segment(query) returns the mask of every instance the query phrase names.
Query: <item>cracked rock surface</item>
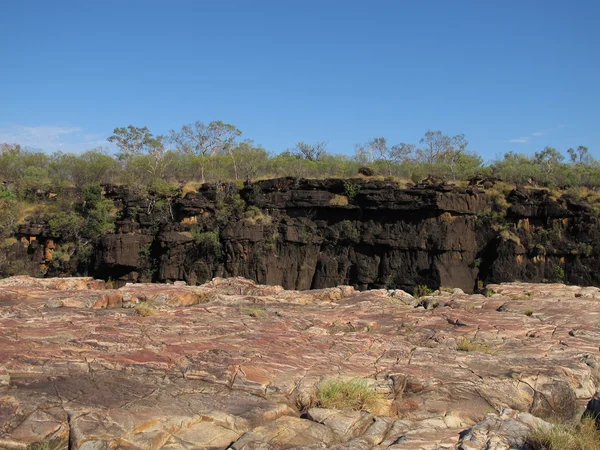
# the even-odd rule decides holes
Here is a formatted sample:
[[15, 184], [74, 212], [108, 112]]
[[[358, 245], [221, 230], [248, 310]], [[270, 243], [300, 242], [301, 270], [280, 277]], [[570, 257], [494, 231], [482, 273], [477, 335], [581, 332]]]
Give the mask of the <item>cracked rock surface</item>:
[[[488, 286], [488, 296], [464, 294], [461, 290], [448, 290], [417, 300], [402, 291], [376, 290], [361, 292], [345, 286], [311, 291], [289, 291], [239, 278], [214, 280], [201, 286], [138, 284], [108, 290], [103, 282], [87, 278], [41, 279], [14, 277], [0, 281], [0, 449], [26, 449], [43, 442], [53, 449], [286, 449], [290, 448], [383, 449], [450, 449], [521, 448], [532, 428], [547, 426], [545, 418], [577, 419], [596, 392], [600, 363], [600, 289], [552, 284], [513, 283]], [[376, 411], [350, 411], [323, 408], [316, 400], [317, 385], [327, 378], [362, 378], [381, 398]], [[153, 306], [154, 314], [143, 318], [134, 308], [142, 302]]]

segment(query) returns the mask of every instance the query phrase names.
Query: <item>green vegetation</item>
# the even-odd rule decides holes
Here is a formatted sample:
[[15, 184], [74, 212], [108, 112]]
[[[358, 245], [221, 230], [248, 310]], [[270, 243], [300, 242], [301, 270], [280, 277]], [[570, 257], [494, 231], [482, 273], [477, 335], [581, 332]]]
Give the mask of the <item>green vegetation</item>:
[[365, 410], [373, 412], [377, 409], [380, 402], [380, 398], [374, 390], [370, 388], [365, 380], [355, 379], [351, 380], [333, 379], [328, 379], [319, 384], [317, 388], [317, 403], [319, 407], [344, 410]]
[[557, 265], [555, 265], [554, 268], [554, 274], [557, 279], [561, 281], [564, 279], [565, 275], [564, 270], [561, 266]]
[[600, 448], [600, 432], [596, 427], [596, 421], [590, 417], [584, 417], [580, 424], [575, 425], [557, 424], [548, 429], [537, 429], [528, 437], [528, 444], [535, 450], [596, 450]]
[[[96, 240], [113, 231], [115, 220], [135, 220], [157, 232], [163, 224], [176, 218], [171, 204], [175, 196], [198, 190], [204, 182], [216, 183], [217, 192], [214, 227], [222, 228], [233, 220], [243, 220], [250, 224], [270, 225], [272, 218], [260, 210], [264, 195], [252, 188], [252, 180], [280, 177], [328, 178], [335, 177], [355, 180], [344, 182], [342, 191], [330, 200], [330, 205], [343, 207], [354, 201], [363, 185], [355, 181], [361, 168], [361, 176], [402, 186], [431, 177], [463, 186], [475, 175], [484, 181], [482, 185], [494, 199], [492, 209], [479, 214], [483, 222], [489, 218], [502, 239], [524, 245], [538, 256], [549, 255], [560, 245], [559, 231], [537, 227], [526, 233], [516, 231], [503, 222], [508, 206], [507, 195], [515, 183], [548, 188], [549, 195], [558, 198], [558, 187], [564, 198], [590, 203], [592, 212], [600, 213], [600, 164], [583, 145], [562, 152], [549, 146], [531, 155], [510, 152], [487, 164], [471, 150], [465, 135], [448, 136], [439, 131], [428, 130], [418, 142], [391, 144], [382, 136], [357, 145], [354, 156], [328, 153], [325, 143], [300, 142], [279, 154], [271, 153], [246, 138], [236, 126], [219, 121], [207, 123], [194, 122], [164, 135], [155, 136], [147, 127], [126, 126], [116, 128], [107, 140], [115, 149], [114, 155], [106, 148], [83, 149], [79, 154], [56, 152], [51, 154], [21, 147], [18, 143], [0, 143], [0, 277], [21, 271], [4, 257], [18, 225], [30, 221], [47, 222], [50, 237], [59, 244], [72, 244], [67, 256], [78, 263], [80, 274], [88, 267]], [[138, 206], [122, 210], [117, 218], [117, 207], [104, 194], [107, 185], [127, 185]], [[220, 259], [223, 249], [216, 231], [203, 231], [214, 235], [198, 236], [204, 232], [191, 230], [203, 251]], [[342, 221], [339, 232], [343, 238], [354, 242], [361, 237], [352, 222]], [[588, 244], [582, 244], [573, 251], [589, 259], [596, 250]], [[69, 261], [57, 256], [48, 267], [59, 272]], [[313, 229], [306, 228], [300, 231], [300, 239], [307, 243], [313, 240]], [[565, 278], [564, 269], [560, 267], [546, 277], [561, 280]], [[235, 181], [239, 188], [249, 183], [250, 187], [240, 193], [223, 181]], [[482, 262], [476, 258], [473, 268]], [[504, 181], [491, 181], [494, 177]]]
[[[63, 193], [71, 187], [82, 188], [87, 185], [126, 184], [141, 194], [160, 193], [189, 183], [289, 176], [312, 178], [338, 177], [347, 178], [356, 176], [359, 168], [366, 166], [378, 177], [393, 177], [397, 180], [420, 181], [429, 175], [446, 180], [466, 180], [475, 175], [499, 178], [507, 183], [569, 188], [569, 195], [576, 199], [600, 203], [600, 195], [592, 188], [600, 186], [600, 165], [585, 146], [566, 149], [567, 158], [556, 149], [548, 147], [532, 155], [509, 152], [486, 166], [480, 156], [469, 150], [469, 143], [464, 135], [448, 136], [439, 131], [428, 130], [417, 144], [401, 143], [389, 145], [385, 137], [378, 137], [356, 146], [355, 157], [327, 153], [325, 143], [298, 142], [294, 147], [274, 155], [249, 140], [242, 140], [242, 132], [233, 125], [216, 120], [207, 124], [196, 122], [171, 131], [168, 136], [154, 136], [147, 127], [128, 126], [116, 128], [108, 140], [118, 151], [112, 156], [105, 148], [85, 149], [82, 154], [55, 153], [51, 154], [25, 149], [17, 143], [0, 144], [0, 181], [6, 181], [4, 189], [20, 200], [36, 201], [47, 192]], [[360, 189], [358, 183], [346, 182], [344, 188], [345, 197], [352, 199]], [[496, 196], [496, 209], [501, 212], [507, 205], [503, 193]]]
[[345, 239], [356, 241], [360, 239], [360, 235], [359, 231], [353, 223], [349, 220], [345, 220], [340, 222], [339, 226], [340, 232], [340, 238]]
[[360, 189], [360, 185], [354, 183], [348, 182], [344, 182], [344, 191], [347, 198], [352, 199], [356, 196]]
[[414, 297], [418, 299], [425, 296], [431, 295], [434, 291], [426, 285], [417, 285], [414, 291]]
[[202, 232], [198, 227], [192, 227], [190, 231], [196, 243], [204, 253], [215, 257], [215, 259], [220, 260], [222, 257], [222, 247], [218, 231], [206, 231]]

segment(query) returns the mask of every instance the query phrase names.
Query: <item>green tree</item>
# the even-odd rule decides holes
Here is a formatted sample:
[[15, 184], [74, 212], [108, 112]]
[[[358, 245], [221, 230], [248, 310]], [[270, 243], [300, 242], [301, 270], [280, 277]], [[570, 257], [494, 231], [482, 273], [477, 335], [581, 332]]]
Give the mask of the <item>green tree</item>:
[[220, 121], [214, 121], [206, 125], [198, 120], [197, 122], [183, 126], [180, 131], [171, 130], [170, 135], [171, 141], [175, 144], [177, 149], [182, 153], [195, 156], [200, 167], [201, 173], [201, 181], [205, 183], [205, 168], [210, 157], [220, 153], [228, 153], [230, 149], [235, 143], [236, 139], [243, 133], [233, 125], [224, 123]]
[[117, 146], [120, 151], [118, 155], [119, 159], [126, 159], [144, 152], [154, 139], [151, 133], [147, 127], [136, 127], [130, 124], [128, 127], [116, 128], [113, 131], [113, 135], [106, 139]]
[[534, 162], [540, 167], [546, 183], [550, 183], [553, 174], [556, 170], [560, 164], [564, 157], [559, 151], [554, 148], [547, 146], [540, 152], [536, 152], [534, 155]]

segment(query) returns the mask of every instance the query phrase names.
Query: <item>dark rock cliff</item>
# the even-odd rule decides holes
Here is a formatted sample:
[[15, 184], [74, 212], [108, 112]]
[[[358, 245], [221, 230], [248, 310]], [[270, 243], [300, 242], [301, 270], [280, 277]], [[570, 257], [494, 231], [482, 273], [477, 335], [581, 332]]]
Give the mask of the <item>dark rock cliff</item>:
[[60, 236], [51, 236], [43, 223], [22, 225], [16, 235], [20, 242], [9, 249], [9, 258], [23, 261], [24, 272], [41, 269], [48, 275], [74, 275], [78, 272], [116, 281], [183, 281], [199, 283], [216, 276], [242, 276], [267, 284], [277, 284], [289, 289], [321, 288], [349, 284], [361, 289], [386, 287], [412, 290], [418, 285], [459, 287], [470, 292], [485, 283], [509, 281], [560, 281], [583, 285], [600, 285], [600, 274], [597, 269], [600, 251], [600, 228], [597, 215], [590, 206], [565, 196], [554, 200], [546, 190], [514, 190], [507, 196], [487, 192], [476, 187], [463, 189], [445, 185], [399, 188], [392, 182], [363, 179], [343, 180], [311, 180], [284, 178], [252, 183], [240, 189], [231, 184], [206, 184], [197, 192], [171, 199], [138, 198], [124, 187], [106, 186], [104, 195], [114, 201], [119, 211], [115, 231], [93, 244], [92, 255], [85, 260], [74, 258], [49, 264]]

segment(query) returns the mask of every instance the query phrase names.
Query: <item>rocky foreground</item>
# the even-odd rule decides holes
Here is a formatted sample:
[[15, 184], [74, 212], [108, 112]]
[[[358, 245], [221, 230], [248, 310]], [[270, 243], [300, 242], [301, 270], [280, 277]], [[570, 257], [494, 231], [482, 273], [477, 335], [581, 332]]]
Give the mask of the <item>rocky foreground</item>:
[[[600, 314], [600, 289], [554, 284], [490, 284], [485, 295], [467, 295], [456, 288], [416, 299], [401, 290], [376, 290], [359, 292], [348, 286], [309, 291], [286, 291], [279, 287], [258, 285], [245, 279], [215, 279], [201, 286], [138, 284], [108, 290], [104, 282], [87, 278], [43, 279], [16, 277], [0, 281], [0, 448], [5, 449], [287, 449], [291, 448], [384, 449], [496, 449], [525, 448], [531, 430], [550, 426], [545, 420], [577, 420], [596, 391], [599, 376]], [[376, 406], [367, 411], [326, 409], [318, 402], [317, 389], [325, 379], [364, 379], [380, 398]]]

